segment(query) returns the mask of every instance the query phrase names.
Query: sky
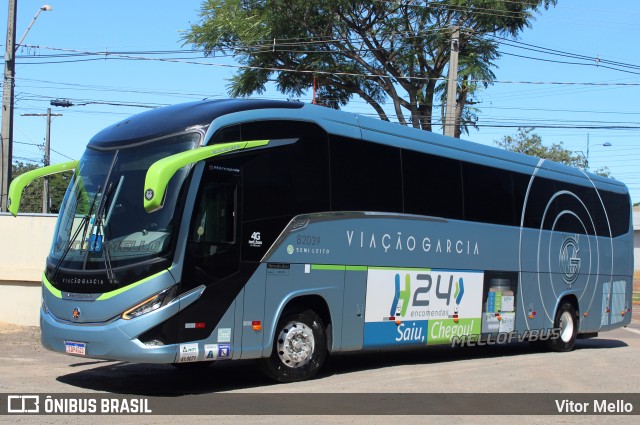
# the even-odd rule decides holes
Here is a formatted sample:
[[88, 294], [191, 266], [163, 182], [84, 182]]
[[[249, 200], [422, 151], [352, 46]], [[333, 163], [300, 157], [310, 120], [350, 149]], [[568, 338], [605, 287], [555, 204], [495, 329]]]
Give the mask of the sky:
[[[227, 97], [227, 85], [238, 64], [230, 57], [207, 58], [183, 52], [160, 55], [151, 52], [186, 50], [182, 37], [191, 24], [199, 21], [199, 10], [203, 0], [112, 0], [107, 2], [90, 0], [50, 0], [53, 11], [42, 12], [17, 52], [14, 131], [14, 160], [29, 162], [42, 161], [46, 122], [45, 117], [23, 116], [27, 114], [45, 114], [52, 99], [69, 99], [75, 106], [68, 108], [52, 107], [53, 119], [51, 129], [51, 163], [79, 158], [91, 137], [105, 127], [147, 109], [131, 105], [159, 106], [204, 99]], [[586, 154], [588, 144], [590, 170], [607, 166], [613, 177], [628, 185], [634, 204], [640, 201], [640, 47], [637, 42], [640, 34], [640, 3], [636, 0], [616, 0], [609, 2], [590, 0], [558, 0], [558, 5], [537, 15], [531, 27], [520, 33], [517, 46], [501, 44], [502, 57], [496, 61], [496, 82], [480, 93], [479, 130], [472, 129], [465, 139], [489, 145], [507, 135], [515, 135], [518, 126], [533, 127], [545, 145], [562, 142], [565, 148]], [[22, 36], [39, 8], [45, 3], [40, 0], [18, 0], [17, 41]], [[355, 99], [343, 110], [370, 115], [374, 112], [361, 100]], [[602, 60], [585, 61], [558, 55], [559, 51]], [[269, 88], [260, 98], [286, 99], [274, 89]], [[0, 22], [7, 22], [7, 2], [2, 2], [0, 13]], [[553, 54], [532, 50], [532, 46], [553, 49]], [[83, 52], [109, 52], [99, 57], [78, 54]], [[608, 69], [603, 61], [617, 61], [616, 69]], [[310, 103], [311, 92], [298, 99]]]

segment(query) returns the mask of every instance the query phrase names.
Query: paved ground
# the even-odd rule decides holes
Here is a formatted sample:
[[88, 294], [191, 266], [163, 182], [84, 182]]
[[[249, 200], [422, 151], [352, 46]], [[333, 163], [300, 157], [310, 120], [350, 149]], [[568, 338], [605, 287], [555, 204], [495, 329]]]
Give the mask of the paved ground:
[[[312, 381], [283, 385], [275, 385], [263, 378], [250, 362], [232, 362], [217, 364], [203, 371], [181, 371], [167, 365], [143, 365], [93, 360], [66, 356], [46, 351], [39, 345], [39, 328], [0, 324], [0, 393], [42, 393], [125, 394], [146, 396], [159, 395], [172, 398], [188, 396], [193, 397], [217, 393], [275, 393], [295, 404], [297, 394], [320, 393], [471, 393], [542, 393], [559, 392], [564, 393], [611, 392], [627, 394], [640, 392], [640, 370], [634, 367], [640, 354], [640, 322], [634, 321], [630, 327], [601, 334], [599, 338], [579, 341], [577, 351], [559, 354], [535, 350], [526, 344], [451, 350], [447, 348], [391, 354], [373, 353], [334, 357], [319, 378]], [[464, 423], [515, 423], [546, 424], [550, 422], [588, 424], [614, 421], [618, 424], [638, 423], [637, 416], [594, 417], [574, 416], [519, 417], [453, 416], [402, 416], [402, 423], [445, 422], [449, 424]], [[255, 423], [274, 424], [307, 422], [320, 423], [380, 423], [398, 419], [391, 416], [350, 416], [332, 415], [331, 406], [327, 406], [327, 415], [314, 417], [278, 416], [215, 417], [216, 423]], [[211, 417], [175, 415], [140, 418], [133, 416], [75, 418], [74, 421], [85, 421], [95, 424], [107, 423], [134, 424], [147, 422], [173, 424], [211, 421]], [[0, 423], [68, 423], [69, 417], [38, 416], [0, 417]]]

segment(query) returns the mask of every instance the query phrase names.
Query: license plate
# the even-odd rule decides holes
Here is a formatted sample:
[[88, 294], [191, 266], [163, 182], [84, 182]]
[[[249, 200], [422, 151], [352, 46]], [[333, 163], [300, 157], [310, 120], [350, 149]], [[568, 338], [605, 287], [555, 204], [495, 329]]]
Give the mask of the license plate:
[[86, 343], [82, 342], [65, 341], [65, 351], [67, 354], [71, 354], [85, 356], [86, 354]]

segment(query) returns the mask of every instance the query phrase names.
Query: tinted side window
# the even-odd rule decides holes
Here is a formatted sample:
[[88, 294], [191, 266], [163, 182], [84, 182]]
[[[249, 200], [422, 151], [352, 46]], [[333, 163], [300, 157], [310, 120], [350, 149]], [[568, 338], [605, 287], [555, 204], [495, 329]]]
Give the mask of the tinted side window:
[[[261, 149], [241, 155], [243, 159], [243, 221], [249, 221], [263, 219], [270, 217], [291, 217], [304, 213], [329, 211], [329, 181], [327, 135], [320, 127], [309, 123], [286, 121], [262, 121], [264, 122], [247, 123], [222, 130], [219, 135], [234, 138], [239, 137], [242, 141], [267, 139], [271, 140], [298, 139], [295, 143]], [[222, 142], [221, 138], [215, 138], [216, 142]]]
[[628, 233], [630, 230], [630, 200], [628, 195], [624, 194], [618, 194], [610, 192], [599, 192], [605, 205], [608, 217], [611, 224], [612, 236], [619, 236]]
[[552, 223], [548, 224], [545, 223], [545, 228], [551, 229], [552, 228], [557, 231], [603, 236], [608, 236], [609, 232], [603, 207], [593, 187], [582, 186], [565, 183], [559, 180], [556, 185], [558, 192], [554, 201], [556, 212], [558, 218], [554, 228]]
[[[240, 152], [232, 155], [242, 172], [240, 220], [242, 224], [239, 238], [242, 249], [242, 259], [248, 261], [258, 261], [267, 251], [287, 224], [294, 216], [305, 213], [329, 211], [330, 207], [329, 202], [329, 160], [327, 138], [327, 133], [315, 124], [293, 121], [262, 121], [253, 123], [246, 123], [220, 130], [213, 139], [213, 143], [240, 140], [244, 141], [269, 139], [273, 141], [272, 146], [254, 151]], [[298, 139], [295, 143], [291, 141], [277, 145], [286, 139]]]
[[530, 175], [513, 172], [512, 175], [512, 179], [514, 199], [514, 204], [515, 224], [519, 226], [521, 222], [522, 216], [522, 212], [526, 195], [527, 190], [531, 177]]
[[462, 163], [463, 186], [464, 192], [464, 216], [465, 220], [505, 225], [513, 225], [516, 221], [515, 216], [511, 172], [481, 165], [470, 163]]
[[532, 184], [527, 201], [524, 226], [529, 228], [538, 229], [543, 228], [543, 217], [555, 216], [555, 204], [549, 205], [549, 202], [556, 192], [556, 186], [554, 181], [539, 177], [535, 177]]
[[400, 156], [400, 149], [374, 143], [331, 135], [330, 148], [331, 184], [331, 208], [335, 211], [372, 211], [401, 213], [403, 209], [402, 194], [402, 182]]
[[462, 180], [460, 166], [460, 161], [407, 150], [402, 150], [402, 158], [405, 213], [412, 214], [442, 217], [452, 219], [463, 219]]
[[[601, 201], [593, 186], [584, 186], [535, 177], [527, 205], [525, 227], [563, 232], [604, 236], [609, 236], [609, 222], [611, 226], [611, 233], [614, 237], [629, 232], [629, 200], [627, 195], [600, 191]], [[546, 210], [543, 223], [541, 219]]]

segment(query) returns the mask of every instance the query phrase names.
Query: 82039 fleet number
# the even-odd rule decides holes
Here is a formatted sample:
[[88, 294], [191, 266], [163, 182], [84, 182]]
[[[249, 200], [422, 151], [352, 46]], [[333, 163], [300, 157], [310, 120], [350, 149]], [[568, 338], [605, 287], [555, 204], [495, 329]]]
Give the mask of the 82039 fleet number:
[[304, 235], [298, 235], [296, 241], [298, 245], [305, 245], [314, 246], [319, 245], [321, 240], [320, 236]]

